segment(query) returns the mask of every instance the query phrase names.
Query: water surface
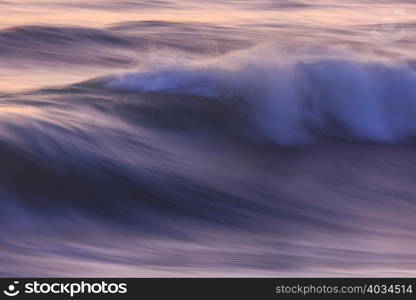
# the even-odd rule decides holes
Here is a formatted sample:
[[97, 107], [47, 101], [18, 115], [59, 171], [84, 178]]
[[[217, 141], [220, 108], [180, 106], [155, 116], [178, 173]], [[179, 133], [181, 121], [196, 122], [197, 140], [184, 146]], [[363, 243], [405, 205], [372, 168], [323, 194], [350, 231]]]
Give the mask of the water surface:
[[264, 1], [106, 1], [28, 1], [0, 0], [0, 203], [0, 275], [5, 276], [312, 276], [415, 276], [415, 208], [414, 193], [416, 169], [414, 138], [416, 131], [416, 79], [413, 43], [415, 39], [414, 1]]

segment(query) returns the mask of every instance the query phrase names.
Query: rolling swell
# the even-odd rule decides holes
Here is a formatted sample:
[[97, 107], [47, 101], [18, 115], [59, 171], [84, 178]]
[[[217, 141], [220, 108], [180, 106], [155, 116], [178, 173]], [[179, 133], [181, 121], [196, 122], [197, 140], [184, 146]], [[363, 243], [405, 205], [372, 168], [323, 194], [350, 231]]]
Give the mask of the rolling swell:
[[[214, 138], [222, 140], [233, 139], [235, 143], [244, 143], [237, 129], [244, 127], [244, 117], [233, 112], [223, 105], [212, 103], [201, 97], [177, 97], [158, 95], [114, 93], [84, 84], [67, 88], [43, 90], [28, 94], [4, 96], [0, 110], [2, 132], [0, 150], [4, 168], [0, 176], [1, 185], [15, 205], [34, 214], [64, 216], [75, 214], [102, 221], [109, 219], [120, 224], [136, 224], [147, 230], [149, 219], [178, 217], [191, 219], [198, 222], [211, 222], [227, 225], [244, 223], [251, 211], [269, 214], [270, 206], [242, 198], [231, 191], [220, 189], [197, 178], [199, 161], [187, 161], [181, 151], [189, 152]], [[185, 136], [190, 136], [195, 146], [179, 146]], [[170, 227], [169, 222], [160, 222], [156, 227]], [[208, 141], [198, 140], [198, 135], [206, 136]], [[233, 125], [229, 124], [230, 117], [234, 119]], [[217, 123], [211, 123], [214, 115]], [[216, 214], [219, 209], [222, 213]]]
[[[2, 161], [0, 176], [1, 201], [0, 224], [9, 230], [1, 233], [1, 257], [16, 257], [21, 264], [3, 261], [9, 268], [1, 274], [40, 274], [36, 266], [48, 264], [56, 257], [63, 261], [41, 269], [43, 274], [85, 274], [82, 268], [88, 261], [88, 274], [166, 275], [170, 272], [208, 275], [223, 272], [227, 274], [315, 274], [318, 266], [323, 274], [337, 275], [352, 272], [371, 275], [375, 265], [385, 274], [393, 274], [399, 267], [401, 274], [411, 274], [414, 244], [413, 189], [415, 183], [414, 146], [409, 142], [412, 135], [413, 71], [410, 67], [327, 56], [298, 60], [278, 59], [267, 60], [255, 50], [248, 53], [235, 53], [207, 62], [172, 59], [160, 56], [136, 73], [97, 79], [66, 87], [3, 95], [0, 102], [0, 157]], [[104, 273], [96, 264], [107, 266]], [[402, 106], [395, 106], [396, 95]], [[383, 108], [389, 104], [391, 115]]]
[[371, 277], [415, 277], [416, 264], [415, 203], [416, 170], [415, 147], [413, 142], [415, 102], [414, 1], [326, 1], [287, 0], [215, 1], [61, 0], [35, 1], [1, 0], [0, 44], [0, 277], [125, 277], [170, 276]]
[[[1, 150], [5, 163], [0, 179], [6, 189], [18, 198], [28, 208], [35, 211], [52, 210], [58, 213], [68, 210], [80, 211], [90, 216], [143, 224], [142, 218], [163, 214], [226, 224], [239, 224], [256, 220], [254, 214], [276, 216], [286, 220], [306, 219], [313, 224], [315, 217], [300, 211], [292, 196], [283, 195], [274, 204], [247, 193], [236, 193], [234, 182], [226, 182], [230, 172], [260, 172], [268, 165], [277, 165], [288, 171], [299, 157], [326, 142], [378, 142], [390, 144], [411, 142], [416, 130], [414, 101], [416, 96], [414, 71], [408, 66], [392, 66], [387, 63], [349, 60], [330, 57], [306, 57], [300, 61], [277, 59], [266, 62], [257, 55], [262, 49], [254, 49], [247, 52], [233, 53], [205, 63], [189, 61], [177, 66], [161, 58], [155, 66], [151, 61], [147, 69], [137, 73], [97, 79], [65, 88], [40, 90], [32, 93], [3, 96], [1, 109]], [[227, 157], [240, 166], [234, 166], [224, 174], [206, 165], [205, 160], [213, 160], [217, 155]], [[206, 174], [225, 179], [220, 185]], [[230, 149], [237, 155], [237, 159], [229, 153]], [[220, 216], [214, 213], [221, 209]]]
[[[200, 53], [218, 54], [237, 49], [247, 47], [252, 44], [243, 38], [245, 35], [229, 28], [216, 26], [208, 23], [196, 23], [191, 25], [184, 23], [149, 21], [142, 21], [138, 22], [125, 22], [118, 24], [112, 24], [106, 28], [96, 29], [86, 27], [42, 26], [22, 26], [0, 29], [0, 53], [3, 58], [0, 65], [17, 64], [27, 67], [31, 64], [53, 67], [62, 64], [69, 64], [82, 67], [86, 65], [98, 67], [122, 67], [127, 68], [138, 64], [147, 56], [149, 49], [155, 48], [172, 49], [189, 52]], [[183, 39], [200, 37], [204, 37], [191, 45], [183, 43]], [[231, 38], [230, 34], [236, 35], [240, 34], [240, 38]]]
[[6, 65], [10, 63], [27, 66], [29, 62], [39, 64], [46, 66], [50, 65], [63, 64], [101, 66], [101, 67], [110, 66], [127, 66], [131, 65], [135, 62], [133, 58], [116, 52], [118, 51], [131, 49], [137, 46], [137, 40], [125, 36], [115, 35], [105, 31], [96, 29], [77, 27], [26, 26], [21, 26], [0, 30], [0, 53], [3, 59], [1, 64]]

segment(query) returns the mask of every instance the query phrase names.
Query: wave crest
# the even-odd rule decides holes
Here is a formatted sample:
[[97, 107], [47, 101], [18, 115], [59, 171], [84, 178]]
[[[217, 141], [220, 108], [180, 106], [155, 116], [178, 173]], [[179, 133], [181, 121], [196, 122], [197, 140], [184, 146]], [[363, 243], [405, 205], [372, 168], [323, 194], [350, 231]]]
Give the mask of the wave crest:
[[416, 132], [416, 101], [415, 72], [407, 65], [396, 65], [383, 61], [377, 61], [354, 57], [348, 59], [339, 55], [329, 54], [295, 56], [263, 49], [235, 52], [210, 61], [192, 60], [179, 60], [175, 57], [160, 56], [139, 72], [113, 77], [106, 80], [106, 88], [136, 91], [193, 95], [208, 97], [236, 105], [235, 109], [244, 110], [254, 122], [269, 137], [280, 144], [291, 145], [307, 142], [319, 136], [329, 136], [339, 138], [350, 138], [375, 142], [401, 142], [412, 138]]

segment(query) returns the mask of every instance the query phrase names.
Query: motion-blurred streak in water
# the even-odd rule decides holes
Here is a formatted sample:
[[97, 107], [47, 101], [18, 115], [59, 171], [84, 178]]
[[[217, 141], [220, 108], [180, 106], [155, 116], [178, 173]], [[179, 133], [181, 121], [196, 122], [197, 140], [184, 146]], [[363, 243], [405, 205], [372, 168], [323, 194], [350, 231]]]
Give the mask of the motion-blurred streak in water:
[[0, 224], [0, 276], [373, 276], [415, 276], [414, 192], [416, 169], [414, 138], [416, 134], [416, 96], [413, 16], [414, 4], [409, 1], [292, 1], [151, 1], [9, 1], [0, 1], [3, 15], [0, 21]]

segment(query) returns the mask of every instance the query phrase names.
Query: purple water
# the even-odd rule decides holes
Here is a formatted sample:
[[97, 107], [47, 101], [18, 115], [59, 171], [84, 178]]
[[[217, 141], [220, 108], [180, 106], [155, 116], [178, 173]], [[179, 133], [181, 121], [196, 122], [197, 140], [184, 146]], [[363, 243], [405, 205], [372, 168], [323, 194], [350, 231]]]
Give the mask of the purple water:
[[216, 277], [233, 276], [415, 276], [416, 250], [414, 189], [416, 181], [416, 96], [414, 3], [410, 1], [232, 1], [81, 1], [0, 1], [0, 137], [0, 276], [212, 276]]

